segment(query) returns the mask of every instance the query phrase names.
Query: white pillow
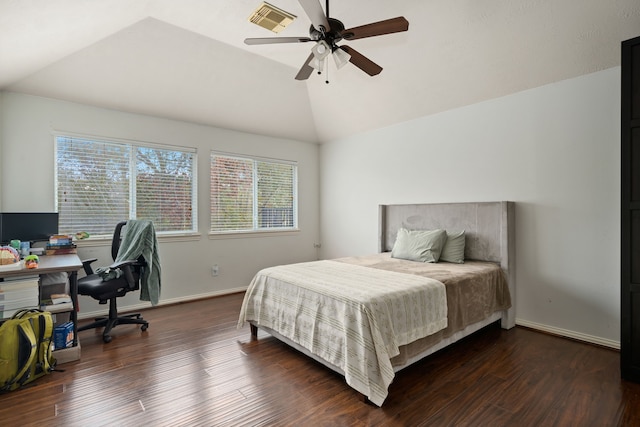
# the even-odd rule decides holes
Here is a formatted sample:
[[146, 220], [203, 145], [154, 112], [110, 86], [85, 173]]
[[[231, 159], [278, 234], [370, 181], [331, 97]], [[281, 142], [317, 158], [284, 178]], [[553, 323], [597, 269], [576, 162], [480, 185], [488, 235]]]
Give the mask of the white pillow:
[[465, 237], [465, 231], [454, 231], [446, 230], [447, 238], [441, 253], [439, 260], [454, 263], [464, 263]]
[[437, 230], [409, 230], [402, 228], [398, 230], [391, 257], [396, 258], [424, 262], [438, 262], [443, 247], [447, 237], [445, 230], [435, 229]]

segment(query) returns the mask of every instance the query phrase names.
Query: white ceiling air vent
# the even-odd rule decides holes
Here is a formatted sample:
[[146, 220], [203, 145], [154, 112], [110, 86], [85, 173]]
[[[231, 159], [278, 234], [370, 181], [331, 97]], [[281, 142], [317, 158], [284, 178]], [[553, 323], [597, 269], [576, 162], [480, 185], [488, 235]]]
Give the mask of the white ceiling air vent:
[[266, 2], [262, 2], [260, 6], [255, 10], [249, 18], [249, 21], [273, 32], [278, 33], [288, 26], [297, 17]]

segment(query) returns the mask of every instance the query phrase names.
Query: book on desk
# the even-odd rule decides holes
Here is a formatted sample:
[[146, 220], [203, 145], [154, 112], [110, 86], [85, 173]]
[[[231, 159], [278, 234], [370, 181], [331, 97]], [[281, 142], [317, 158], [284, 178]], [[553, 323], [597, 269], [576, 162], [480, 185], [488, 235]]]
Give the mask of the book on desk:
[[61, 245], [57, 244], [47, 244], [45, 251], [45, 255], [54, 255], [77, 254], [77, 248], [75, 244], [71, 243], [69, 244], [65, 244]]

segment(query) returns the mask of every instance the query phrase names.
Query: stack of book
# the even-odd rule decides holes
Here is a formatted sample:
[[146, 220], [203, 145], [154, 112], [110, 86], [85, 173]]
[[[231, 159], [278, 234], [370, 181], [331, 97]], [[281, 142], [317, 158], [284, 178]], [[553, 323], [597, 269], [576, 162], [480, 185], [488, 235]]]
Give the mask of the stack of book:
[[37, 308], [39, 304], [39, 299], [38, 276], [30, 277], [10, 280], [6, 278], [3, 282], [0, 282], [0, 319], [4, 319], [11, 318], [16, 311], [27, 308]]
[[40, 304], [40, 309], [46, 311], [53, 313], [68, 311], [72, 311], [73, 307], [72, 301], [69, 295], [65, 294], [52, 294], [50, 298], [42, 300]]
[[47, 244], [45, 253], [48, 255], [52, 255], [73, 254], [77, 253], [76, 245], [73, 242], [71, 235], [55, 235], [50, 237], [49, 241]]

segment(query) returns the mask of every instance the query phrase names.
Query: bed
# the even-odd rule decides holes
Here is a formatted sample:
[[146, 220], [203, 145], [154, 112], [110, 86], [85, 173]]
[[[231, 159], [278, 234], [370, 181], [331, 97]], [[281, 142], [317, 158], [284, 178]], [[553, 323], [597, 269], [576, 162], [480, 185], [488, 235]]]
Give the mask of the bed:
[[[472, 202], [464, 203], [379, 205], [379, 246], [376, 254], [302, 263], [266, 268], [257, 273], [248, 288], [241, 309], [238, 326], [251, 325], [252, 338], [257, 338], [257, 328], [261, 329], [344, 376], [347, 383], [372, 403], [381, 407], [388, 394], [388, 388], [398, 371], [488, 325], [500, 321], [503, 328], [508, 329], [515, 325], [515, 310], [511, 302], [515, 298], [514, 233], [515, 206], [513, 202]], [[464, 263], [442, 262], [419, 262], [396, 257], [395, 253], [405, 230], [464, 230]]]

